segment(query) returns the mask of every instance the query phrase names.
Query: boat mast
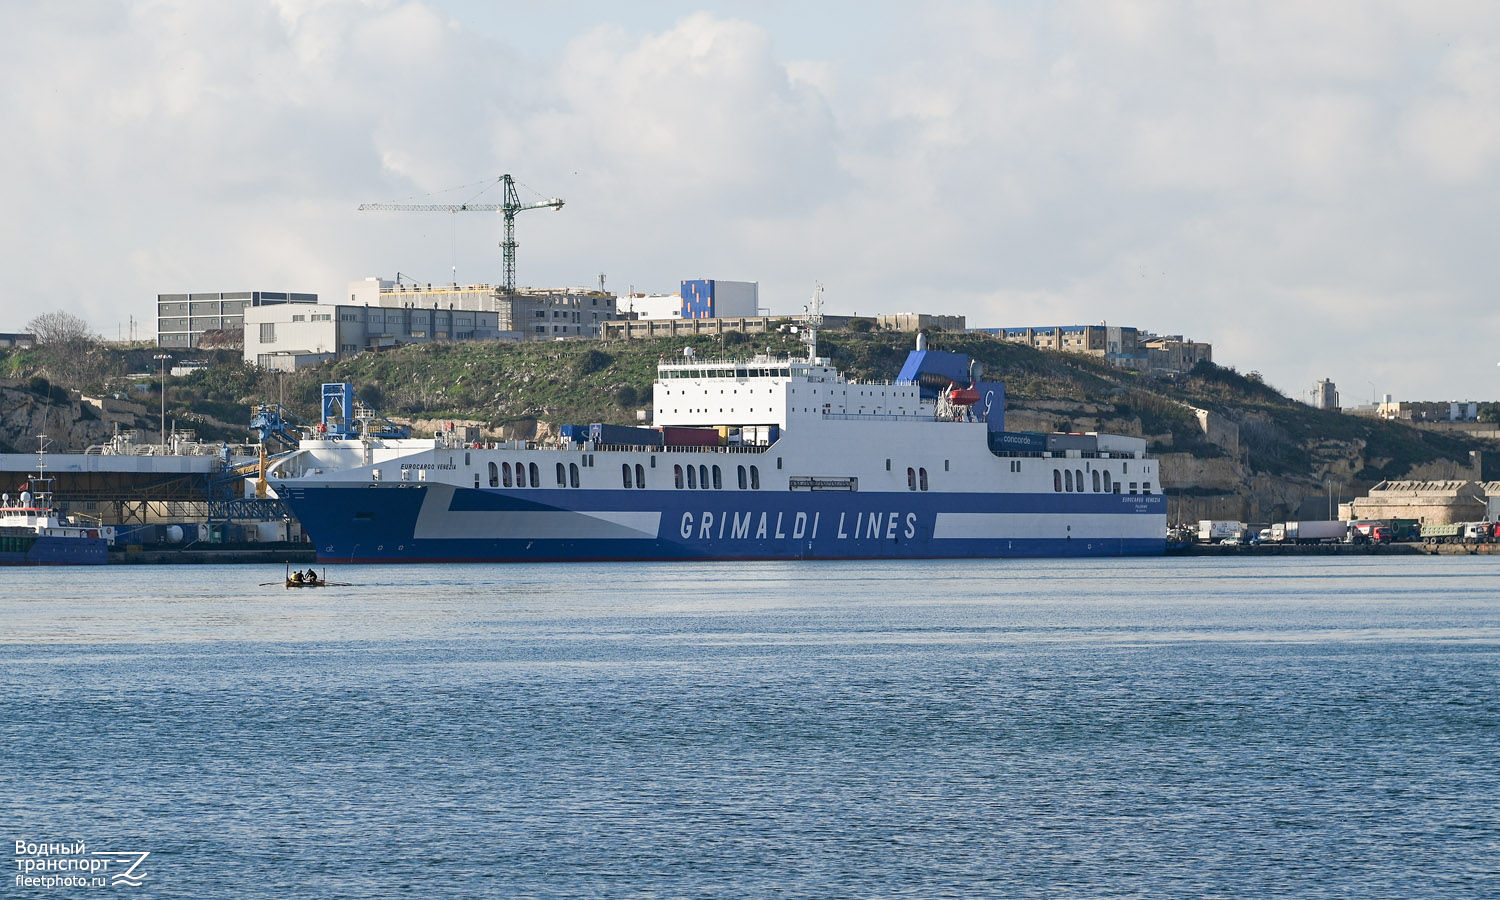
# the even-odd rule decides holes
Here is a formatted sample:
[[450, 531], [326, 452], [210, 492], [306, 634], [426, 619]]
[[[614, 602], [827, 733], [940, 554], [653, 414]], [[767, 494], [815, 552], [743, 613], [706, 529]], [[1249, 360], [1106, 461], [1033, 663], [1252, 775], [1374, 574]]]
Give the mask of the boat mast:
[[802, 341], [808, 346], [808, 363], [817, 363], [817, 332], [823, 321], [821, 297], [823, 289], [821, 283], [816, 283], [806, 314], [802, 319], [803, 325]]
[[38, 432], [38, 447], [37, 474], [33, 480], [33, 502], [37, 508], [50, 509], [51, 505], [51, 492], [50, 485], [51, 479], [46, 476], [45, 470], [46, 466], [45, 459], [46, 450], [49, 440], [44, 432]]

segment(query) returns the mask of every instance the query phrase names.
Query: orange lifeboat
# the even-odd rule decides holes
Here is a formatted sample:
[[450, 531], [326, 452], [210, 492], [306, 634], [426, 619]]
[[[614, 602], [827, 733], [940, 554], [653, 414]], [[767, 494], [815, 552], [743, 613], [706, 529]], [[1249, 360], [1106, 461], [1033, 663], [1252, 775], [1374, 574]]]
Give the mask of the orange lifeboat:
[[972, 388], [960, 388], [954, 387], [950, 392], [950, 400], [954, 405], [967, 406], [977, 403], [980, 400], [978, 391]]

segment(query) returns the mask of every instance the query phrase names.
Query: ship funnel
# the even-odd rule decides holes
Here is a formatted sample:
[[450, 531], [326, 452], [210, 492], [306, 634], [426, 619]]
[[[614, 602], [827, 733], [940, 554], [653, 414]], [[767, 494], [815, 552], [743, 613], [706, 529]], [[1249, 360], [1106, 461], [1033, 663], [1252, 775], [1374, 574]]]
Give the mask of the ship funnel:
[[926, 334], [921, 332], [917, 333], [916, 348], [917, 351], [926, 351]]

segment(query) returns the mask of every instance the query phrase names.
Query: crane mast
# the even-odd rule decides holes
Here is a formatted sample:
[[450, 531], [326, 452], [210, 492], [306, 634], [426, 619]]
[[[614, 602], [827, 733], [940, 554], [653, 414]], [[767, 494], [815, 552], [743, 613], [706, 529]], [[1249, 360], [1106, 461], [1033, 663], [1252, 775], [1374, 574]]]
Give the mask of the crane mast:
[[507, 297], [515, 295], [515, 262], [517, 243], [515, 239], [515, 215], [522, 211], [544, 208], [560, 209], [564, 204], [564, 200], [555, 197], [524, 205], [516, 192], [515, 181], [511, 175], [505, 173], [498, 180], [503, 186], [503, 202], [498, 204], [489, 203], [434, 204], [388, 203], [372, 203], [362, 204], [357, 208], [362, 211], [377, 210], [392, 211], [441, 212], [451, 213], [501, 211], [504, 219], [504, 239], [501, 244], [503, 260], [503, 291]]

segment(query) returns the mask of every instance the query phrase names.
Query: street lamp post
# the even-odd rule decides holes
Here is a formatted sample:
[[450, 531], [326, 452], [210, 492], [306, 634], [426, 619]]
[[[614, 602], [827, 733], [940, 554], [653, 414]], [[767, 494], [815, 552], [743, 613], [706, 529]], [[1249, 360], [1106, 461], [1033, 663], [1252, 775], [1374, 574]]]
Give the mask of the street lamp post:
[[167, 451], [167, 436], [165, 424], [166, 400], [166, 390], [167, 362], [173, 358], [168, 354], [156, 354], [152, 358], [160, 362], [161, 370], [161, 428], [162, 450], [164, 456]]

